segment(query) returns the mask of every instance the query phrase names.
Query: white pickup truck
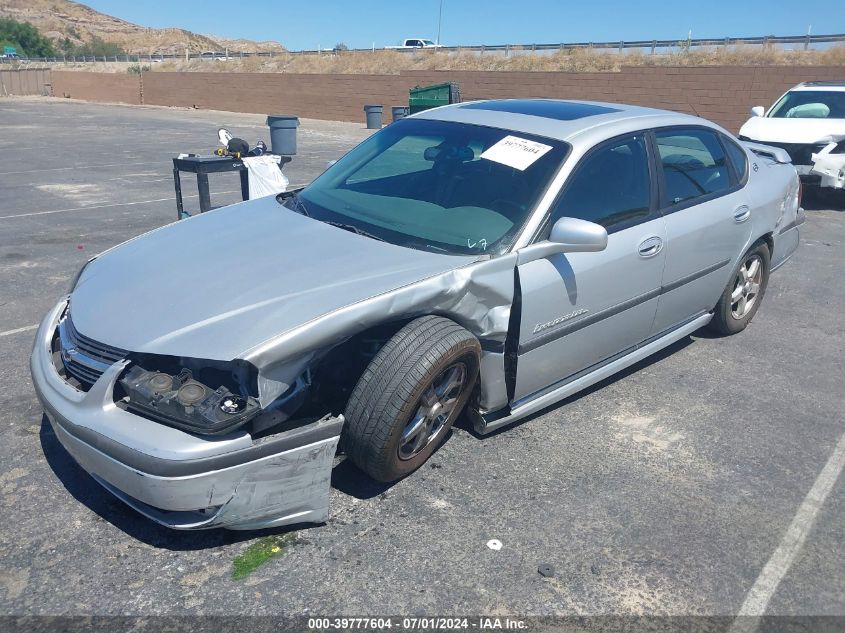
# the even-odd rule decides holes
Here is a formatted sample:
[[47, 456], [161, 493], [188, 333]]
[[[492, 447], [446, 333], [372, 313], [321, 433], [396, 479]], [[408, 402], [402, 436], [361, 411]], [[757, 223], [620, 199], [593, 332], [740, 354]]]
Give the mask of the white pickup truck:
[[389, 46], [384, 48], [389, 49], [396, 50], [417, 49], [423, 48], [424, 49], [440, 48], [443, 46], [429, 39], [417, 38], [409, 38], [404, 40], [402, 44], [398, 46]]

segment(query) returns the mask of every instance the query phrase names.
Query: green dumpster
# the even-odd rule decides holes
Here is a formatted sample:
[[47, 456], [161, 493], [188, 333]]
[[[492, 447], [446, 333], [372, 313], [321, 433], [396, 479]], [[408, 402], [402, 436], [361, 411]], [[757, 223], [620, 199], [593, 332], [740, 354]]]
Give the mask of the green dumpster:
[[412, 114], [436, 107], [450, 104], [451, 103], [460, 103], [461, 99], [460, 94], [459, 87], [456, 82], [448, 82], [422, 87], [418, 86], [410, 90], [409, 101], [410, 113]]

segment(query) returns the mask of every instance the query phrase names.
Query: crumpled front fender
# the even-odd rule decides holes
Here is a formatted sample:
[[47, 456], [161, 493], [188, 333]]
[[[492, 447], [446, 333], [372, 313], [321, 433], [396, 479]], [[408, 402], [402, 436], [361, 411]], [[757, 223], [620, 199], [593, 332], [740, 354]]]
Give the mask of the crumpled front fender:
[[[287, 389], [318, 353], [328, 350], [358, 333], [382, 323], [433, 314], [451, 318], [478, 337], [484, 349], [501, 357], [507, 333], [514, 293], [514, 273], [516, 253], [470, 264], [340, 308], [280, 334], [247, 351], [240, 357], [259, 368], [259, 391], [262, 406], [266, 406]], [[487, 362], [482, 365], [487, 373], [482, 380], [488, 384], [504, 384], [502, 362]], [[485, 407], [503, 406], [506, 402], [484, 402]]]

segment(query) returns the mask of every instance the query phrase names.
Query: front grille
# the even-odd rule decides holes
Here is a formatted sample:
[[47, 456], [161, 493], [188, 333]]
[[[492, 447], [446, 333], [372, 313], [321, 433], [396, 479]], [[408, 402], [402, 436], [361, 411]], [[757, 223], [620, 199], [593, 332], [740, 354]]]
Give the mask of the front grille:
[[820, 151], [826, 147], [827, 143], [815, 144], [787, 143], [783, 143], [764, 141], [763, 144], [784, 149], [790, 156], [793, 165], [813, 165], [811, 155]]
[[62, 363], [67, 373], [84, 385], [90, 386], [98, 379], [107, 368], [128, 355], [127, 351], [97, 341], [80, 333], [76, 328], [69, 313], [59, 324], [59, 344]]

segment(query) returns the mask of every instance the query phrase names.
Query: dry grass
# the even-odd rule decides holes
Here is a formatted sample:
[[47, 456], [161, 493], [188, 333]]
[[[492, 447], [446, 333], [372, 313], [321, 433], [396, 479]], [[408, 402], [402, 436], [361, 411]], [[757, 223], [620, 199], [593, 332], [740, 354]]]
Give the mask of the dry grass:
[[[742, 46], [705, 48], [654, 55], [638, 51], [622, 52], [579, 49], [541, 54], [513, 49], [509, 57], [501, 53], [447, 52], [420, 51], [412, 54], [381, 50], [370, 53], [325, 53], [321, 55], [303, 55], [283, 54], [276, 57], [251, 57], [223, 62], [206, 60], [168, 61], [151, 65], [151, 71], [238, 72], [291, 73], [394, 74], [408, 70], [525, 71], [590, 72], [617, 72], [624, 66], [760, 66], [805, 65], [845, 66], [845, 44], [823, 50], [790, 50], [777, 47]], [[107, 72], [126, 72], [128, 65], [123, 63], [54, 65], [58, 68]]]

